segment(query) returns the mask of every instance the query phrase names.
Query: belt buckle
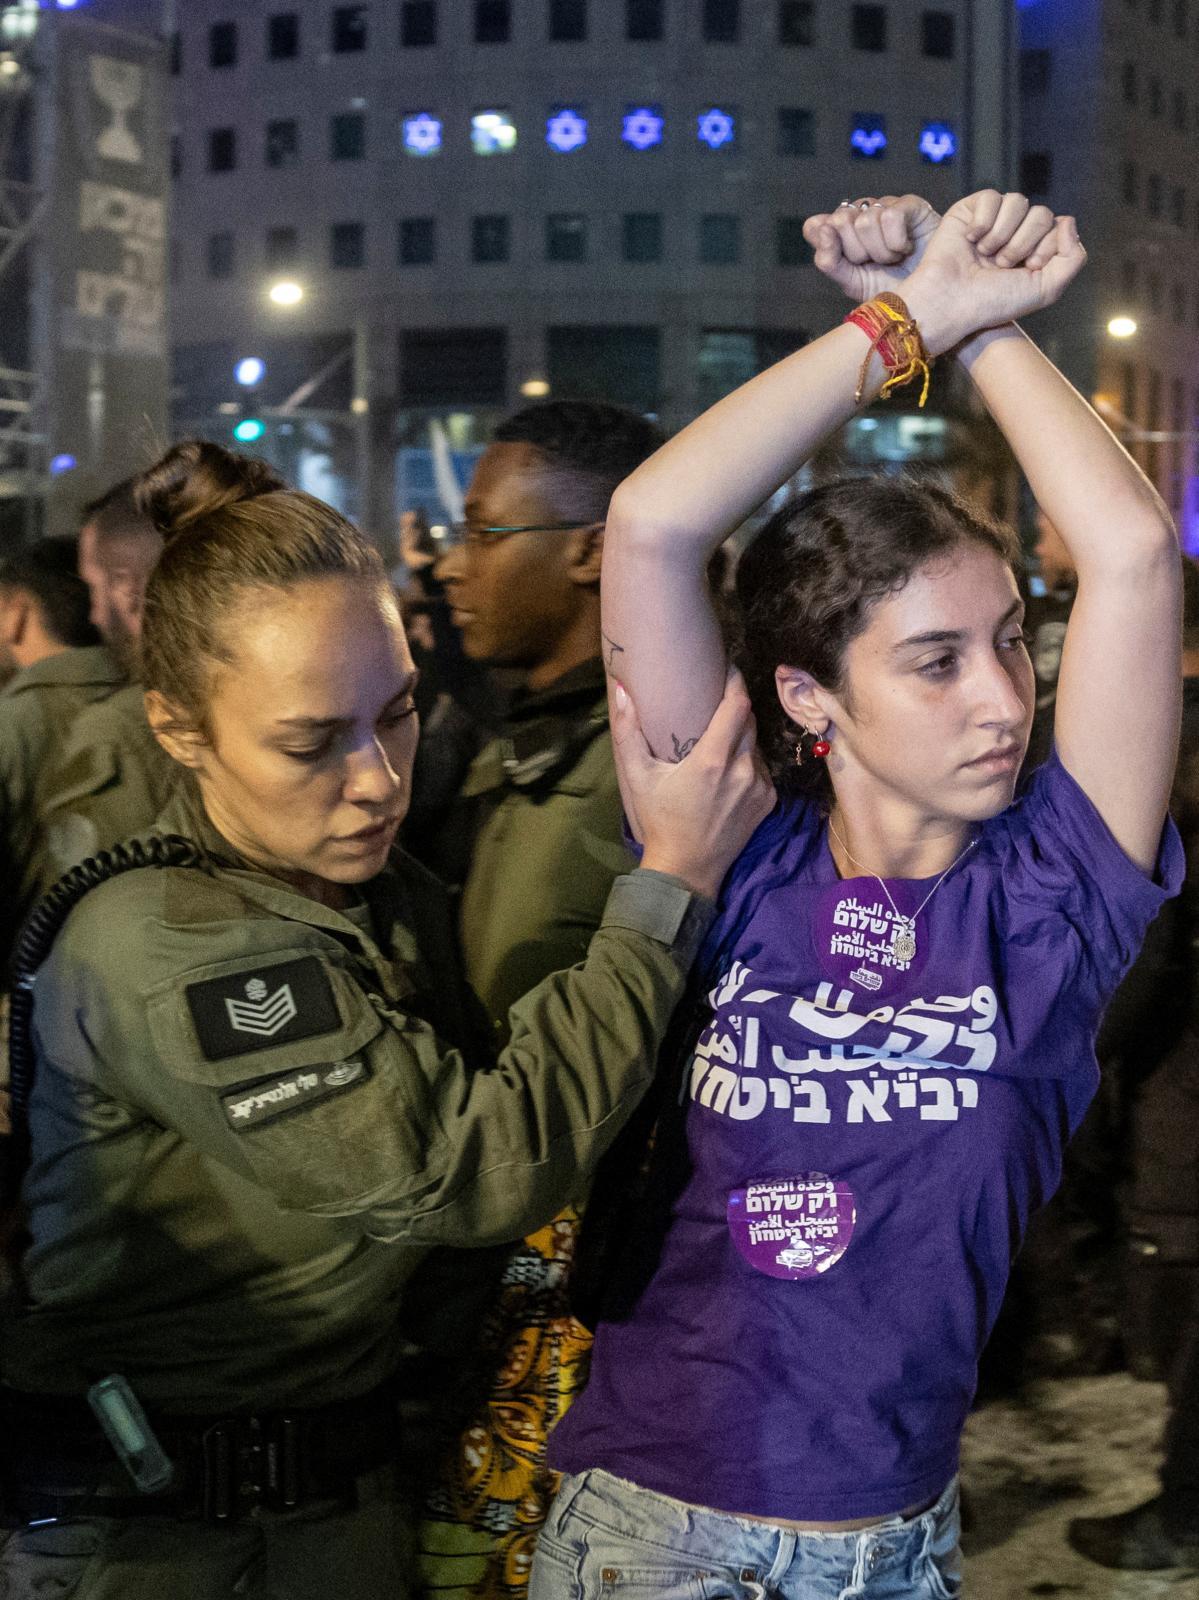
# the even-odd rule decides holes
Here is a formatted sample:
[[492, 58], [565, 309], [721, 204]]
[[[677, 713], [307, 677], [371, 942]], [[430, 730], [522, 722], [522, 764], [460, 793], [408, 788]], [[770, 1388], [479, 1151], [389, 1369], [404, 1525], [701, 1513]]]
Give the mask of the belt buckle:
[[271, 1418], [266, 1438], [266, 1478], [264, 1499], [271, 1509], [277, 1511], [291, 1510], [301, 1502], [304, 1488], [304, 1426], [301, 1418], [289, 1413], [279, 1413]]
[[261, 1506], [268, 1499], [267, 1454], [263, 1424], [257, 1416], [223, 1419], [209, 1426], [203, 1434], [203, 1515], [205, 1520], [217, 1524], [231, 1524]]

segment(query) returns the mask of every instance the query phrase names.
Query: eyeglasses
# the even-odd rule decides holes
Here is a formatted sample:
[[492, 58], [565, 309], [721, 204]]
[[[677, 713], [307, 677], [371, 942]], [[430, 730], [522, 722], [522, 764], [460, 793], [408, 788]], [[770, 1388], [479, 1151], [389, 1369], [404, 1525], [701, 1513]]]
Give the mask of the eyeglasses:
[[521, 533], [573, 531], [596, 525], [594, 521], [506, 526], [491, 526], [477, 527], [467, 522], [451, 523], [447, 544], [460, 545], [475, 549], [493, 545], [512, 535]]

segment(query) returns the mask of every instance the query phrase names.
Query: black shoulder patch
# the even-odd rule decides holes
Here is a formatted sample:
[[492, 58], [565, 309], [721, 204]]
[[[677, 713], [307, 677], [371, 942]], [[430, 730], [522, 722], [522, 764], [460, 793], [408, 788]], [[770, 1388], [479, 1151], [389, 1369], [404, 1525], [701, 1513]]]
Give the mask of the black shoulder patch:
[[223, 977], [187, 985], [185, 994], [201, 1050], [208, 1061], [217, 1061], [340, 1030], [341, 1023], [329, 980], [318, 958], [311, 956], [259, 968], [246, 968]]

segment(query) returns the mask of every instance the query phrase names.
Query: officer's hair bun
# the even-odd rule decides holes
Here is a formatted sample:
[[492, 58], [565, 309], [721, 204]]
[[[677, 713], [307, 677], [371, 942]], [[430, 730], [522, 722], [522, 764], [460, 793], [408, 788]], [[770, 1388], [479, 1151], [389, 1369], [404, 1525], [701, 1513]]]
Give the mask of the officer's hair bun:
[[266, 461], [239, 455], [207, 440], [191, 439], [172, 446], [160, 460], [137, 477], [132, 488], [138, 509], [149, 518], [167, 543], [228, 506], [287, 488], [287, 484]]

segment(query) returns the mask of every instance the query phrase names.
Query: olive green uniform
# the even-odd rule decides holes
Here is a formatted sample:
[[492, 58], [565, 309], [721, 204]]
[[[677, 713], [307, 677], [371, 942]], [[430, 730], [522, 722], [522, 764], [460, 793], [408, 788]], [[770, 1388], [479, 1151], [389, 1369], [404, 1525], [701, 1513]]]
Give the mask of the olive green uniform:
[[70, 647], [18, 672], [0, 691], [0, 966], [6, 967], [13, 940], [36, 894], [42, 870], [39, 856], [37, 818], [48, 773], [75, 719], [92, 703], [110, 697], [125, 680], [116, 663], [104, 646]]
[[622, 838], [622, 808], [608, 727], [604, 673], [598, 659], [575, 670], [542, 694], [522, 697], [514, 705], [506, 735], [489, 743], [472, 764], [463, 788], [463, 799], [475, 805], [474, 849], [463, 890], [460, 921], [467, 974], [502, 1037], [510, 1005], [548, 974], [581, 961], [600, 918], [614, 878], [634, 864]]
[[[511, 1043], [482, 1071], [444, 1042], [428, 1019], [460, 1017], [470, 998], [451, 961], [452, 927], [437, 884], [404, 856], [365, 888], [366, 908], [342, 915], [237, 860], [181, 795], [159, 824], [203, 843], [213, 870], [141, 869], [99, 886], [72, 913], [36, 981], [34, 1019], [38, 1069], [31, 1102], [32, 1156], [23, 1192], [31, 1240], [23, 1261], [28, 1306], [6, 1331], [3, 1375], [18, 1390], [71, 1396], [102, 1373], [121, 1372], [153, 1416], [314, 1407], [366, 1393], [397, 1368], [403, 1286], [428, 1246], [502, 1242], [548, 1220], [607, 1146], [644, 1091], [710, 909], [673, 880], [642, 871], [619, 880], [583, 966], [552, 978], [513, 1009]], [[123, 1590], [104, 1587], [112, 1560], [98, 1553], [76, 1600], [162, 1593], [131, 1570]], [[301, 1595], [383, 1594], [320, 1561], [318, 1546]], [[228, 1531], [168, 1522], [162, 1533], [212, 1561]], [[17, 1534], [0, 1557], [0, 1577], [24, 1569], [29, 1533]], [[329, 1561], [354, 1516], [330, 1512]], [[377, 1542], [356, 1562], [384, 1572]], [[267, 1537], [256, 1522], [237, 1536], [260, 1541]]]
[[100, 703], [89, 707], [75, 719], [49, 772], [42, 793], [39, 822], [43, 841], [43, 891], [79, 862], [119, 842], [147, 832], [163, 810], [180, 770], [152, 735], [144, 710], [144, 692], [140, 683], [129, 683]]

